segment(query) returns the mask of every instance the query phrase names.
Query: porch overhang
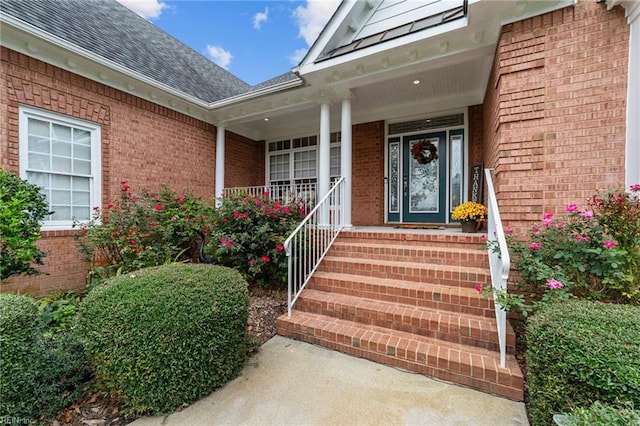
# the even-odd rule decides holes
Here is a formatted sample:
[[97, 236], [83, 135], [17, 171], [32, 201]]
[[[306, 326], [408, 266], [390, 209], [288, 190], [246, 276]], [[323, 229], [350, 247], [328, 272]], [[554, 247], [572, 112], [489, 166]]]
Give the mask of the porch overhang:
[[[325, 102], [338, 104], [342, 99], [351, 99], [353, 124], [379, 120], [391, 120], [458, 109], [482, 103], [488, 82], [497, 42], [503, 25], [576, 4], [574, 0], [526, 1], [502, 1], [468, 0], [466, 15], [430, 28], [343, 54], [332, 56], [326, 54], [350, 39], [334, 36], [352, 31], [349, 26], [363, 25], [366, 20], [358, 17], [372, 12], [368, 8], [380, 6], [385, 1], [363, 1], [348, 0], [343, 2], [326, 28], [296, 71], [305, 82], [303, 86], [283, 92], [271, 94], [253, 101], [229, 106], [216, 111], [218, 121], [227, 123], [230, 129], [260, 140], [317, 132], [319, 125], [319, 104]], [[340, 126], [339, 110], [335, 108], [330, 119], [332, 129], [338, 130]], [[460, 0], [449, 4], [455, 6], [464, 3]]]

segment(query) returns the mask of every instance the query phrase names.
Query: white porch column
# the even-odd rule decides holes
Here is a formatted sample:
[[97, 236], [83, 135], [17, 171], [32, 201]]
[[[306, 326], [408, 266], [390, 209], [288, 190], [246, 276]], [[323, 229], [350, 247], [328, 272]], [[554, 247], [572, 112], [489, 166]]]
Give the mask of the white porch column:
[[[317, 201], [319, 201], [330, 191], [330, 107], [328, 102], [323, 102], [320, 107], [320, 135], [318, 151], [319, 151], [318, 168], [318, 188]], [[328, 224], [328, 211], [321, 210], [319, 216], [319, 221], [320, 225], [324, 225]]]
[[351, 110], [351, 103], [349, 98], [342, 101], [341, 118], [341, 176], [345, 178], [344, 209], [344, 214], [343, 223], [346, 228], [352, 228], [351, 218], [352, 214], [352, 133]]
[[626, 13], [630, 27], [629, 54], [628, 77], [627, 107], [626, 122], [627, 129], [626, 140], [626, 189], [629, 190], [630, 185], [640, 183], [640, 125], [638, 118], [640, 115], [640, 84], [638, 80], [640, 73], [640, 4], [636, 2], [627, 2], [626, 7]]
[[215, 188], [216, 206], [220, 206], [222, 197], [224, 192], [225, 161], [225, 125], [217, 125], [216, 149], [215, 172]]
[[630, 26], [629, 47], [628, 70], [627, 105], [626, 118], [625, 187], [629, 191], [629, 185], [640, 183], [640, 124], [637, 118], [640, 113], [640, 83], [638, 79], [640, 72], [640, 3], [636, 0], [607, 0], [607, 8], [611, 9], [616, 6], [620, 5], [625, 8], [625, 15]]

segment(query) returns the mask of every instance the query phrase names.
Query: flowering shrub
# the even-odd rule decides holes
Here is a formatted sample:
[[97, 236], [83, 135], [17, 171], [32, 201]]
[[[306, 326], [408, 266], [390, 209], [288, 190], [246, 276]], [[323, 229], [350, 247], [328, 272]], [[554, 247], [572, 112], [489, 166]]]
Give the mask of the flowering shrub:
[[[575, 296], [581, 298], [628, 304], [640, 304], [640, 185], [633, 185], [630, 192], [611, 192], [592, 197], [586, 207], [582, 208], [575, 204], [566, 205], [566, 215], [557, 218], [553, 213], [544, 213], [541, 223], [534, 225], [527, 233], [524, 239], [516, 237], [511, 230], [507, 230], [507, 238], [514, 260], [514, 265], [522, 277], [518, 285], [528, 301], [540, 299], [544, 302], [552, 298]], [[510, 295], [502, 295], [504, 308], [517, 306], [526, 313], [528, 307], [523, 295]], [[498, 249], [494, 240], [488, 242], [489, 248]], [[485, 294], [488, 290], [479, 289]]]
[[180, 193], [164, 185], [159, 193], [153, 193], [145, 190], [135, 195], [126, 181], [121, 181], [120, 197], [107, 205], [104, 209], [94, 208], [93, 219], [87, 224], [74, 224], [79, 229], [76, 236], [82, 251], [86, 254], [87, 260], [96, 262], [103, 277], [115, 275], [118, 271], [124, 273], [150, 266], [160, 265], [173, 261], [197, 259], [196, 251], [199, 246], [195, 230], [209, 231], [214, 207], [184, 191]]
[[211, 247], [218, 263], [235, 268], [244, 274], [248, 281], [263, 286], [276, 286], [286, 284], [287, 268], [286, 254], [284, 250], [284, 241], [306, 215], [306, 209], [303, 203], [296, 202], [286, 205], [270, 198], [267, 192], [263, 196], [237, 195], [225, 198], [216, 212], [215, 226], [213, 227]]
[[486, 218], [488, 213], [487, 207], [479, 203], [468, 201], [457, 206], [454, 210], [452, 214], [452, 219], [457, 220], [463, 221], [476, 220], [481, 220]]

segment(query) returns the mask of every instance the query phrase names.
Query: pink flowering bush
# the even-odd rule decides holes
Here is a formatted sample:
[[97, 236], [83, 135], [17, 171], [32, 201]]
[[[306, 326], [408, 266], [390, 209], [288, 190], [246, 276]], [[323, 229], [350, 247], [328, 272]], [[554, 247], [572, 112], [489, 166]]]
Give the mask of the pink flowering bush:
[[633, 185], [629, 192], [619, 191], [598, 195], [591, 198], [586, 206], [568, 204], [565, 214], [559, 215], [545, 212], [540, 223], [534, 225], [523, 238], [511, 234], [507, 236], [515, 267], [521, 275], [520, 289], [527, 299], [537, 300], [541, 297], [543, 301], [562, 295], [571, 295], [581, 298], [619, 303], [640, 304], [640, 185]]
[[143, 190], [135, 194], [126, 181], [121, 181], [120, 196], [102, 208], [94, 208], [93, 220], [88, 224], [75, 224], [74, 227], [78, 229], [75, 235], [82, 251], [94, 265], [93, 274], [98, 278], [103, 278], [140, 269], [144, 267], [160, 265], [175, 261], [196, 260], [200, 242], [195, 230], [202, 230], [208, 234], [213, 214], [213, 205], [193, 196], [185, 190], [178, 192], [164, 185], [158, 193]]
[[208, 249], [220, 264], [234, 268], [243, 273], [247, 281], [266, 287], [282, 287], [286, 286], [287, 268], [287, 260], [283, 242], [307, 214], [304, 204], [297, 202], [285, 205], [271, 198], [266, 193], [261, 196], [237, 195], [224, 198], [220, 207], [216, 210], [214, 224]]

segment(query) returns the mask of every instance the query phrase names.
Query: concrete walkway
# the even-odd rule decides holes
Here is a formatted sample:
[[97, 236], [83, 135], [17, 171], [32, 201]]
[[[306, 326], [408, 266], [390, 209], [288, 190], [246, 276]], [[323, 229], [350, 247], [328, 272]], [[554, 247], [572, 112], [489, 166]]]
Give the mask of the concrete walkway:
[[180, 412], [165, 417], [143, 418], [131, 423], [136, 426], [215, 425], [435, 425], [511, 426], [528, 425], [524, 404], [493, 396], [459, 386], [433, 380], [423, 376], [353, 357], [298, 341], [276, 336], [262, 346], [259, 353], [250, 359], [240, 376], [225, 386]]

